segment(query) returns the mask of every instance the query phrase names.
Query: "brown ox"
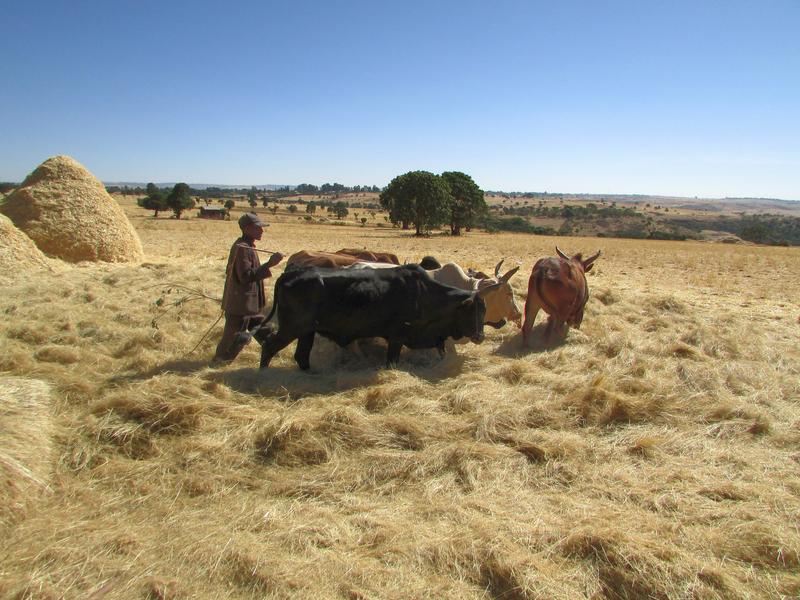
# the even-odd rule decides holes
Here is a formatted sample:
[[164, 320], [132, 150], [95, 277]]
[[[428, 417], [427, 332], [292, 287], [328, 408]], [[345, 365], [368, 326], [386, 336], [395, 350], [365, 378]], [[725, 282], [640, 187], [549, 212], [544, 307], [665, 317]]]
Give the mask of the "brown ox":
[[528, 295], [525, 306], [525, 321], [522, 329], [524, 346], [528, 344], [529, 335], [539, 310], [543, 309], [549, 316], [544, 338], [548, 341], [555, 328], [565, 335], [570, 325], [578, 329], [582, 321], [584, 308], [588, 298], [588, 286], [586, 282], [585, 273], [591, 270], [593, 263], [600, 255], [600, 251], [583, 261], [581, 252], [570, 258], [556, 246], [558, 257], [549, 257], [538, 260], [534, 266], [528, 284]]
[[312, 267], [327, 268], [340, 268], [361, 262], [362, 260], [353, 256], [321, 251], [314, 251], [302, 250], [293, 254], [287, 259], [286, 266], [286, 270], [293, 269], [304, 269]]
[[382, 263], [390, 263], [396, 265], [400, 265], [399, 259], [395, 254], [387, 252], [374, 252], [366, 250], [352, 249], [343, 249], [336, 251], [336, 254], [343, 255], [352, 256], [364, 261]]

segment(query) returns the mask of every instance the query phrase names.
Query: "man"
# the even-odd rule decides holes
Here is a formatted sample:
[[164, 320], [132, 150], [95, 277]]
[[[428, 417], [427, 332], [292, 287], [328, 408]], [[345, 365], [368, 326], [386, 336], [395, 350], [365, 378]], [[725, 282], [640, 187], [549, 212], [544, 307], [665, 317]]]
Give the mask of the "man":
[[280, 263], [283, 257], [281, 253], [272, 254], [265, 264], [261, 265], [255, 247], [255, 242], [261, 239], [265, 226], [256, 213], [244, 213], [238, 222], [243, 235], [235, 241], [231, 248], [226, 269], [226, 280], [223, 294], [222, 307], [225, 314], [225, 327], [212, 364], [223, 364], [231, 362], [239, 353], [250, 338], [246, 336], [236, 336], [240, 332], [246, 332], [261, 323], [266, 302], [263, 280], [271, 276], [270, 268]]

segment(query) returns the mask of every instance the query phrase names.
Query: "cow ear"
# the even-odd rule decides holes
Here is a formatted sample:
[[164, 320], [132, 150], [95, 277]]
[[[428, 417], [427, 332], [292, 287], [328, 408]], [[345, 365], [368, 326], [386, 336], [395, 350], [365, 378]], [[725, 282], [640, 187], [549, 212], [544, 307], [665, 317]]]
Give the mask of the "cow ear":
[[477, 292], [478, 297], [485, 298], [487, 294], [499, 288], [504, 282], [499, 282], [492, 285], [485, 287], [481, 289]]
[[505, 282], [508, 282], [513, 275], [518, 271], [520, 267], [518, 266], [509, 271], [503, 275], [500, 279]]

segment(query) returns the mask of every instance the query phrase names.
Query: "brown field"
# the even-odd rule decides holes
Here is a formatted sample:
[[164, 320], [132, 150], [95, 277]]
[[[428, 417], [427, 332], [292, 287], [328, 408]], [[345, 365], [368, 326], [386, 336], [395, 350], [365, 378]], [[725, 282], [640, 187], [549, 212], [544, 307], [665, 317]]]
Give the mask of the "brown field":
[[0, 535], [0, 598], [491, 598], [500, 599], [791, 598], [800, 595], [800, 253], [797, 249], [713, 244], [473, 233], [461, 238], [438, 236], [419, 239], [395, 229], [305, 223], [280, 214], [258, 247], [285, 252], [359, 246], [391, 251], [410, 261], [429, 254], [487, 270], [501, 258], [523, 266], [512, 282], [522, 304], [531, 265], [559, 245], [567, 251], [604, 252], [588, 277], [591, 293], [582, 329], [570, 331], [564, 343], [523, 350], [516, 326], [489, 331], [483, 345], [458, 345], [457, 356], [403, 351], [398, 369], [385, 370], [383, 348], [377, 341], [359, 358], [318, 340], [309, 374], [298, 371], [289, 346], [265, 373], [257, 371], [258, 347], [251, 344], [230, 368], [208, 368], [220, 326], [194, 355], [186, 355], [220, 313], [217, 303], [202, 300], [174, 306], [181, 293], [173, 291], [160, 309], [155, 304], [164, 285], [179, 283], [219, 297], [228, 248], [237, 234], [236, 223], [153, 218], [125, 201], [147, 256], [141, 265], [80, 264], [49, 272], [10, 274], [0, 297], [0, 372], [49, 381], [55, 396], [50, 489]]

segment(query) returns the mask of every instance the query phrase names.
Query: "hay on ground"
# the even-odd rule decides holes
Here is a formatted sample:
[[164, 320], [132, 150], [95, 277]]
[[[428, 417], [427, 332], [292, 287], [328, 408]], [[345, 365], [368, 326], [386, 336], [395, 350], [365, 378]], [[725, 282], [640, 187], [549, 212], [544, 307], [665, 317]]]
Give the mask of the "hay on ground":
[[122, 209], [110, 196], [101, 182], [78, 162], [67, 156], [56, 156], [47, 160], [28, 176], [21, 186], [7, 197], [0, 210], [11, 219], [18, 228], [26, 233], [46, 255], [72, 262], [86, 261], [133, 262], [143, 259], [141, 242]]
[[52, 456], [52, 432], [51, 395], [49, 385], [42, 381], [16, 377], [0, 377], [0, 530], [23, 518], [30, 505], [48, 486]]

